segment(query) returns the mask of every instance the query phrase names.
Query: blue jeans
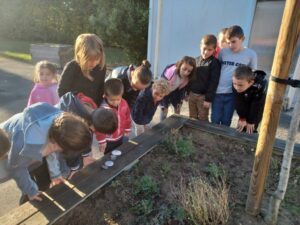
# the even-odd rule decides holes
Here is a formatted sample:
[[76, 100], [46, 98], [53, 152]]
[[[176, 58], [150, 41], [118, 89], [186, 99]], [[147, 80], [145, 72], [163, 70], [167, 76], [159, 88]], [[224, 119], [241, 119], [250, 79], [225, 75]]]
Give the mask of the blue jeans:
[[212, 103], [212, 107], [211, 120], [212, 123], [226, 125], [226, 126], [230, 126], [234, 110], [234, 97], [233, 93], [228, 93], [230, 94], [216, 94], [216, 95]]

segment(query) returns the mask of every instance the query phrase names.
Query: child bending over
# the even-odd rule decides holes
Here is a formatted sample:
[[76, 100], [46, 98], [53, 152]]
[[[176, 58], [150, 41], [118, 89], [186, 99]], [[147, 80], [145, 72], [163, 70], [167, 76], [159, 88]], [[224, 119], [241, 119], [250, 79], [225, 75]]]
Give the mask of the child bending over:
[[135, 134], [136, 136], [144, 132], [147, 127], [149, 127], [149, 123], [150, 123], [154, 115], [159, 104], [163, 98], [169, 94], [170, 90], [170, 88], [167, 80], [163, 79], [158, 79], [160, 80], [155, 80], [151, 85], [142, 91], [141, 91], [131, 112], [132, 118], [135, 124]]
[[242, 131], [246, 132], [250, 134], [257, 131], [258, 126], [261, 120], [265, 102], [267, 86], [266, 73], [258, 70], [253, 72], [250, 67], [246, 66], [239, 66], [235, 71], [232, 78], [233, 82], [234, 104], [236, 110], [239, 117], [237, 128], [238, 131], [242, 132]]
[[[47, 179], [48, 173], [40, 173], [41, 177], [37, 177], [32, 174], [35, 170], [40, 170], [40, 167], [44, 167], [45, 162], [44, 158], [50, 154], [59, 152], [63, 158], [75, 157], [79, 155], [86, 149], [90, 147], [92, 140], [91, 132], [87, 124], [79, 117], [67, 112], [64, 112], [46, 103], [37, 103], [28, 107], [21, 113], [17, 114], [0, 124], [0, 129], [3, 129], [9, 136], [11, 146], [8, 152], [8, 158], [6, 166], [6, 170], [10, 176], [14, 179], [24, 195], [28, 196], [29, 200], [37, 200], [41, 201], [40, 192], [39, 179]], [[50, 179], [46, 186], [49, 187]]]
[[146, 88], [151, 83], [152, 77], [152, 73], [150, 69], [151, 65], [147, 60], [143, 60], [140, 66], [136, 67], [132, 65], [125, 67], [118, 67], [112, 70], [112, 72], [108, 78], [106, 79], [116, 78], [120, 78], [124, 86], [123, 98], [126, 100], [131, 110], [133, 106], [138, 95], [140, 91]]
[[190, 80], [192, 80], [195, 78], [196, 68], [196, 62], [194, 58], [189, 56], [185, 56], [175, 64], [168, 65], [163, 72], [162, 77], [167, 80], [170, 86], [170, 94], [164, 97], [160, 104], [161, 108], [161, 112], [160, 119], [162, 121], [167, 117], [169, 104], [172, 104], [174, 108], [175, 113], [180, 114], [181, 106], [186, 94], [186, 88]]

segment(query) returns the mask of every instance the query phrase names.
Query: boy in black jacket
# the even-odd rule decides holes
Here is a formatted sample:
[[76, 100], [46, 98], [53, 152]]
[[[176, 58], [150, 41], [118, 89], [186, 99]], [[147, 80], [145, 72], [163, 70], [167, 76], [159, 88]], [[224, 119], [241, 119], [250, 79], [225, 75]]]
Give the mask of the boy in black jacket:
[[235, 105], [235, 109], [239, 115], [239, 119], [237, 129], [240, 132], [244, 131], [250, 134], [257, 131], [258, 126], [261, 120], [265, 102], [267, 86], [266, 73], [263, 71], [257, 70], [253, 72], [250, 67], [242, 65], [237, 68], [234, 73], [233, 78], [233, 89]]
[[213, 35], [205, 35], [201, 41], [200, 47], [201, 55], [196, 58], [196, 80], [191, 81], [188, 86], [189, 94], [189, 117], [201, 120], [208, 121], [208, 113], [212, 102], [215, 95], [216, 89], [218, 85], [220, 74], [221, 65], [219, 61], [213, 55], [216, 49], [217, 45], [217, 38]]

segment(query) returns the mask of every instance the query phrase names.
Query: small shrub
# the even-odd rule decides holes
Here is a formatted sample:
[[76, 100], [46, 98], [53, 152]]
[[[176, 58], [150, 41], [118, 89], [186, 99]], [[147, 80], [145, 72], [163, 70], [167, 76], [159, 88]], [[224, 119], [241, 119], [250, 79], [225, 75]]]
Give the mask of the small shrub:
[[143, 199], [137, 203], [135, 206], [131, 208], [133, 212], [139, 215], [141, 215], [145, 216], [149, 214], [153, 211], [153, 200], [149, 199]]
[[159, 207], [157, 215], [153, 218], [151, 220], [150, 224], [156, 224], [154, 225], [163, 224], [169, 224], [168, 221], [174, 221], [174, 219], [177, 223], [183, 224], [183, 223], [185, 219], [185, 214], [184, 209], [180, 206], [176, 204], [163, 204]]
[[173, 130], [170, 134], [167, 134], [165, 138], [162, 142], [162, 144], [167, 151], [171, 154], [178, 155], [179, 157], [184, 159], [194, 154], [195, 150], [195, 148], [191, 137], [185, 137], [181, 136], [177, 130]]
[[159, 193], [159, 188], [158, 184], [154, 181], [152, 177], [148, 176], [144, 176], [139, 179], [139, 180], [135, 182], [135, 195], [141, 194], [141, 195], [145, 196], [145, 198], [149, 197], [154, 196]]
[[220, 181], [216, 181], [216, 185], [212, 186], [206, 181], [200, 177], [191, 180], [188, 185], [184, 185], [182, 182], [178, 189], [173, 192], [175, 197], [179, 202], [187, 214], [188, 218], [192, 224], [213, 225], [225, 224], [228, 220], [229, 216], [228, 195], [228, 189], [225, 184], [224, 180]]
[[222, 168], [217, 165], [214, 163], [209, 163], [209, 165], [207, 167], [207, 171], [209, 175], [210, 180], [213, 180], [222, 178], [222, 177], [225, 173]]
[[166, 175], [170, 173], [171, 169], [171, 165], [166, 162], [162, 164], [161, 167], [161, 172], [164, 174], [162, 175], [166, 174]]

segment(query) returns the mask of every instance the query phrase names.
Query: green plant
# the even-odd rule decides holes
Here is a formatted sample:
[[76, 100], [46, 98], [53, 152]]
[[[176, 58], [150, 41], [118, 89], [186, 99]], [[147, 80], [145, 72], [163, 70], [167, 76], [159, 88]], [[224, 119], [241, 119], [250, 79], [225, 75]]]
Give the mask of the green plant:
[[166, 224], [167, 221], [174, 220], [178, 223], [183, 224], [184, 219], [185, 221], [185, 216], [186, 216], [183, 208], [180, 206], [176, 204], [161, 204], [155, 217], [151, 219], [151, 224], [157, 225]]
[[186, 137], [183, 137], [177, 130], [173, 130], [170, 134], [167, 134], [165, 138], [162, 142], [162, 143], [164, 147], [169, 153], [174, 154], [179, 156], [179, 158], [183, 158], [184, 159], [189, 157], [195, 153], [195, 149], [194, 145], [190, 136]]
[[281, 161], [276, 157], [272, 157], [271, 160], [271, 169], [273, 169], [278, 172], [280, 172], [281, 166]]
[[118, 180], [113, 180], [111, 183], [111, 187], [113, 188], [117, 188], [121, 186], [122, 186], [121, 182]]
[[149, 214], [153, 211], [153, 200], [149, 199], [142, 199], [142, 200], [138, 202], [135, 206], [130, 209], [135, 213], [139, 215], [141, 215], [145, 216]]
[[146, 198], [153, 196], [154, 196], [159, 193], [159, 188], [158, 184], [154, 181], [152, 177], [145, 175], [135, 182], [135, 192], [134, 190], [135, 195], [141, 194], [142, 195]]
[[171, 165], [167, 162], [166, 162], [162, 164], [161, 167], [161, 171], [163, 174], [161, 175], [168, 174], [169, 174], [171, 170]]
[[211, 180], [217, 179], [221, 178], [224, 174], [224, 170], [220, 167], [214, 163], [209, 163], [209, 165], [207, 167], [207, 171]]

